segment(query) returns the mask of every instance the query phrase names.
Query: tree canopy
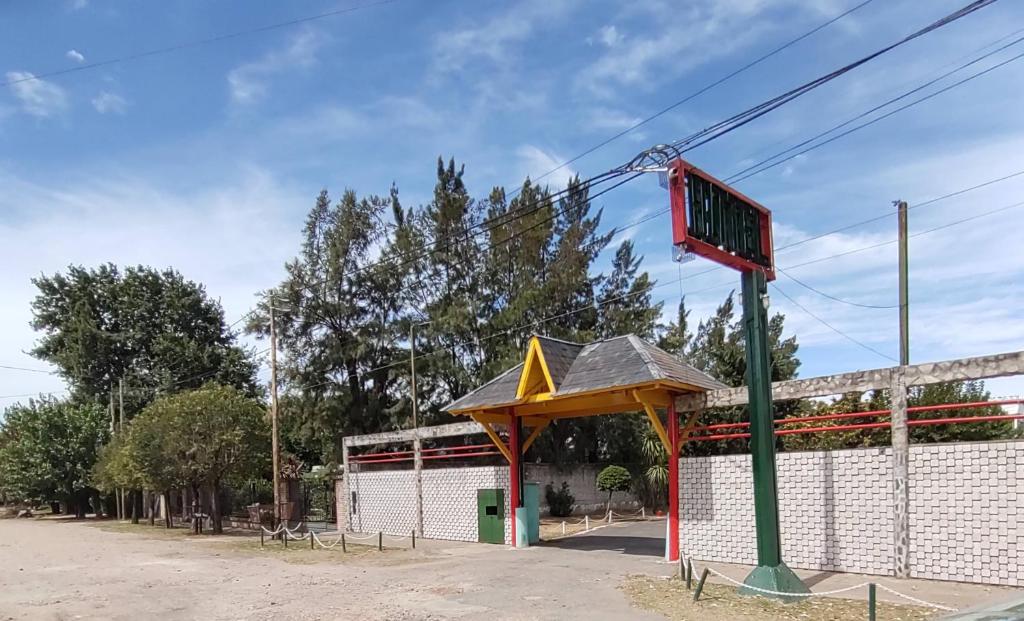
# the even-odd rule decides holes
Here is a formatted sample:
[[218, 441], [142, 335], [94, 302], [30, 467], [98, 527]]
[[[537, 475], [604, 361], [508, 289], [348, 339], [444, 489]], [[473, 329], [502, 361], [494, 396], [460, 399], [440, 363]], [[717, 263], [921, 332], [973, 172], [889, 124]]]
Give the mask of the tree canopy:
[[264, 408], [256, 401], [234, 387], [210, 384], [201, 388], [161, 397], [146, 407], [127, 429], [104, 448], [102, 457], [93, 474], [97, 484], [106, 489], [118, 486], [166, 491], [179, 487], [189, 488], [197, 502], [202, 490], [208, 490], [213, 506], [200, 508], [211, 513], [214, 533], [222, 531], [219, 501], [221, 486], [225, 481], [264, 475], [269, 461], [269, 431]]
[[43, 398], [8, 407], [0, 424], [0, 496], [12, 501], [36, 503], [58, 499], [80, 517], [86, 513], [92, 489], [90, 485], [90, 472], [101, 448], [109, 437], [109, 419], [105, 410], [94, 404], [86, 404], [48, 398]]
[[122, 378], [128, 389], [124, 397], [129, 418], [158, 393], [194, 388], [212, 380], [237, 387], [256, 395], [255, 368], [251, 354], [236, 345], [219, 302], [209, 299], [202, 285], [186, 279], [174, 269], [160, 270], [142, 266], [121, 269], [111, 263], [92, 268], [71, 265], [66, 272], [32, 279], [39, 292], [32, 303], [33, 327], [42, 334], [32, 354], [55, 365], [78, 398], [105, 405]]

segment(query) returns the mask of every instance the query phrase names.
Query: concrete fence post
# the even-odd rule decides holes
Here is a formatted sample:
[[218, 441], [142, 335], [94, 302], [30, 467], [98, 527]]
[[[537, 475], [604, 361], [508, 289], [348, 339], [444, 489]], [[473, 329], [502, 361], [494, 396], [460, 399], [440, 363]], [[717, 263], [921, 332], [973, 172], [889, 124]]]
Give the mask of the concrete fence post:
[[892, 370], [890, 388], [891, 410], [891, 434], [893, 498], [893, 520], [894, 544], [893, 548], [894, 576], [898, 578], [907, 578], [910, 574], [909, 549], [910, 534], [909, 521], [909, 431], [907, 415], [907, 390], [905, 372], [905, 367], [897, 367]]
[[414, 462], [415, 490], [415, 508], [416, 530], [422, 537], [424, 520], [423, 507], [422, 466], [423, 468], [422, 451], [422, 441], [418, 436], [413, 440]]

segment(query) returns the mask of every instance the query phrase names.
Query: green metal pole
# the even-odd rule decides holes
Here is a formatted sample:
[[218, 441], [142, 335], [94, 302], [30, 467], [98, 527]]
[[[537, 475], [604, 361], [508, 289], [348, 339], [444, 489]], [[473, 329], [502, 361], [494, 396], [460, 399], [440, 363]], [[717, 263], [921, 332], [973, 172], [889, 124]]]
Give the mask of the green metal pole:
[[869, 583], [868, 598], [868, 621], [876, 621], [876, 609], [877, 605], [876, 592], [876, 583]]
[[[747, 362], [746, 379], [748, 388], [752, 462], [758, 566], [746, 578], [745, 585], [785, 593], [807, 593], [810, 589], [782, 562], [779, 527], [773, 412], [771, 391], [770, 358], [767, 324], [767, 284], [764, 274], [759, 271], [744, 271], [742, 275], [743, 316]], [[740, 588], [740, 594], [759, 595], [756, 591]], [[785, 600], [785, 596], [776, 596]]]

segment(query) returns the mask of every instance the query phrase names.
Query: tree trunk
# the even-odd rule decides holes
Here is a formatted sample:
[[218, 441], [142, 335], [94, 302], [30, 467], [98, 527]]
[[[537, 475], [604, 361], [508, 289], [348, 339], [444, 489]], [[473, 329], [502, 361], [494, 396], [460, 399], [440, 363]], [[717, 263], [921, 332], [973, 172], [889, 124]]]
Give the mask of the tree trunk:
[[200, 489], [198, 485], [194, 484], [191, 486], [192, 496], [192, 513], [191, 517], [192, 521], [192, 534], [196, 535], [200, 534], [200, 530], [201, 526], [200, 522], [201, 518], [199, 514], [201, 507], [199, 500]]
[[169, 490], [165, 490], [162, 492], [164, 516], [164, 520], [165, 528], [170, 529], [172, 526], [171, 506], [170, 502], [171, 494]]
[[139, 518], [141, 502], [141, 492], [138, 490], [131, 490], [129, 493], [131, 504], [131, 523], [136, 525], [139, 524], [140, 519]]
[[147, 494], [147, 498], [149, 510], [148, 513], [150, 527], [155, 525], [156, 504], [157, 506], [156, 499], [157, 497], [155, 492], [149, 491]]
[[100, 496], [99, 492], [94, 490], [91, 495], [91, 504], [96, 518], [100, 518], [104, 517], [104, 508], [102, 500]]
[[220, 495], [220, 481], [215, 479], [211, 486], [210, 507], [210, 512], [212, 524], [212, 533], [216, 535], [223, 534], [223, 529], [219, 493]]

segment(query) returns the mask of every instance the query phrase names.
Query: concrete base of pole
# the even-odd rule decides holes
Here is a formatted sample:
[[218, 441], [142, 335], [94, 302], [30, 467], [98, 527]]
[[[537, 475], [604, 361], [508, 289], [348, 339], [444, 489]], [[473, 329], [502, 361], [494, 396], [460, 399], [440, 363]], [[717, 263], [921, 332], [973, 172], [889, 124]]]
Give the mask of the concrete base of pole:
[[[802, 581], [784, 562], [776, 566], [757, 566], [744, 580], [744, 585], [783, 593], [805, 594], [810, 592], [809, 588]], [[806, 598], [794, 597], [788, 597], [784, 595], [771, 595], [742, 587], [738, 590], [740, 595], [749, 596], [761, 596], [779, 600], [788, 603], [795, 602]]]
[[517, 507], [514, 511], [514, 517], [516, 525], [516, 539], [513, 543], [514, 547], [519, 548], [529, 548], [527, 507]]

